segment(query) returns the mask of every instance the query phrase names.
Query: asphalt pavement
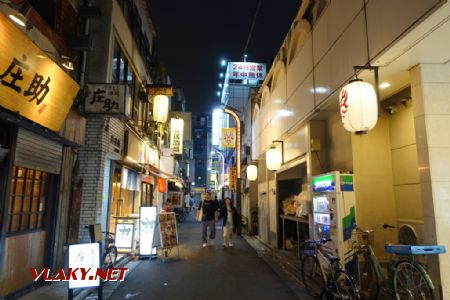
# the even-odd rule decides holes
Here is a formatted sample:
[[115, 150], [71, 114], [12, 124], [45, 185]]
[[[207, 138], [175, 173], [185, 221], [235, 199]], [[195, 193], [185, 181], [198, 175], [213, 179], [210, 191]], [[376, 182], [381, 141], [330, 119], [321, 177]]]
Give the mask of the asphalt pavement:
[[125, 280], [114, 292], [109, 299], [153, 299], [164, 300], [181, 299], [185, 300], [194, 299], [232, 300], [236, 299], [267, 299], [286, 300], [298, 298], [281, 278], [259, 257], [254, 249], [242, 238], [234, 236], [234, 248], [222, 248], [223, 234], [221, 227], [217, 231], [215, 245], [202, 248], [201, 237], [201, 224], [193, 220], [189, 220], [184, 223], [178, 225], [179, 239], [179, 255], [177, 249], [172, 250], [168, 258], [147, 261], [143, 261], [127, 276]]

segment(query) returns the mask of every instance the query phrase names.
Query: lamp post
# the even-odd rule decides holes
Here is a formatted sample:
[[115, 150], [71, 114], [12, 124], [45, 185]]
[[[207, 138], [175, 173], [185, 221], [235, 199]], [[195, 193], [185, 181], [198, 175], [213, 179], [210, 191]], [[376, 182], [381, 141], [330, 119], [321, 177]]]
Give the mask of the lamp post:
[[[235, 110], [229, 106], [225, 106], [224, 112], [230, 115], [235, 119], [236, 125], [236, 168], [237, 172], [236, 185], [236, 204], [238, 213], [241, 214], [241, 121], [239, 116]], [[237, 226], [237, 234], [241, 236], [241, 226]]]

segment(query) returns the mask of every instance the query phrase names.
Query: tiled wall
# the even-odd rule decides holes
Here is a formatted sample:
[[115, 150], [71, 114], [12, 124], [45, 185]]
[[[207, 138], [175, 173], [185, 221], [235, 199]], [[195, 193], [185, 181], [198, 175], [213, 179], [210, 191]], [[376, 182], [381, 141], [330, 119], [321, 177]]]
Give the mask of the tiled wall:
[[[421, 64], [413, 68], [410, 72], [414, 119], [417, 144], [419, 172], [423, 210], [425, 238], [425, 242], [443, 244], [450, 250], [450, 138], [449, 130], [450, 126], [450, 63], [445, 64]], [[434, 282], [438, 282], [440, 273], [444, 299], [450, 299], [450, 254], [439, 255], [439, 272], [437, 262], [432, 260], [430, 265], [431, 273]]]

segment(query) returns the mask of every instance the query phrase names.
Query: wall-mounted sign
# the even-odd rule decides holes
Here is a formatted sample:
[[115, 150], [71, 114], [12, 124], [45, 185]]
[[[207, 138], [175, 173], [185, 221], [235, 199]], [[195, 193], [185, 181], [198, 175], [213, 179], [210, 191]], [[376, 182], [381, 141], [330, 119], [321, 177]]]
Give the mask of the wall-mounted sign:
[[335, 189], [335, 179], [333, 174], [329, 174], [323, 176], [315, 177], [312, 179], [312, 183], [313, 191], [316, 192], [323, 192], [334, 191]]
[[31, 120], [54, 131], [59, 131], [79, 90], [79, 85], [42, 51], [24, 34], [9, 21], [4, 15], [0, 13], [0, 60], [0, 106]]
[[230, 62], [228, 68], [228, 75], [229, 79], [244, 80], [264, 80], [266, 73], [266, 64], [247, 62]]
[[166, 203], [172, 207], [175, 208], [181, 208], [183, 205], [183, 192], [169, 191], [167, 195], [167, 198]]
[[[100, 243], [88, 243], [84, 244], [79, 244], [69, 245], [69, 267], [73, 270], [78, 270], [75, 272], [77, 280], [73, 280], [74, 276], [70, 276], [69, 284], [69, 288], [73, 289], [74, 288], [95, 287], [100, 285], [100, 279], [96, 276], [96, 271], [100, 266]], [[81, 280], [81, 273], [78, 268], [90, 269], [88, 273], [84, 276], [85, 280]], [[97, 278], [91, 280], [88, 278]]]
[[125, 115], [125, 111], [127, 95], [127, 86], [124, 84], [88, 84], [86, 88], [85, 108], [85, 112], [88, 113], [108, 114], [117, 115]]
[[235, 148], [236, 146], [236, 128], [222, 128], [222, 148]]
[[172, 118], [170, 122], [170, 128], [171, 132], [170, 137], [170, 148], [173, 149], [173, 153], [176, 154], [182, 154], [183, 152], [183, 139], [184, 121], [185, 120], [181, 119]]
[[134, 224], [132, 223], [117, 223], [116, 225], [115, 238], [115, 246], [118, 248], [126, 248], [131, 249], [133, 245], [134, 231]]
[[139, 245], [139, 255], [150, 255], [152, 254], [154, 234], [155, 233], [157, 213], [157, 207], [140, 207], [139, 232], [140, 230]]
[[231, 167], [229, 171], [229, 184], [230, 190], [236, 190], [236, 184], [237, 172], [237, 168], [235, 167]]

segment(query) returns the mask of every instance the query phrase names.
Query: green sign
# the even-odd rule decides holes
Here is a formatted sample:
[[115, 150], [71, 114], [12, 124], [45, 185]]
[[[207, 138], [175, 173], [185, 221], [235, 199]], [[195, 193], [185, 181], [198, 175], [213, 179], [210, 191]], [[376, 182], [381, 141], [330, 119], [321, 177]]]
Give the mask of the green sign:
[[322, 191], [320, 192], [327, 191], [334, 191], [335, 189], [335, 179], [333, 174], [330, 174], [322, 176], [312, 178], [312, 183], [313, 191]]

